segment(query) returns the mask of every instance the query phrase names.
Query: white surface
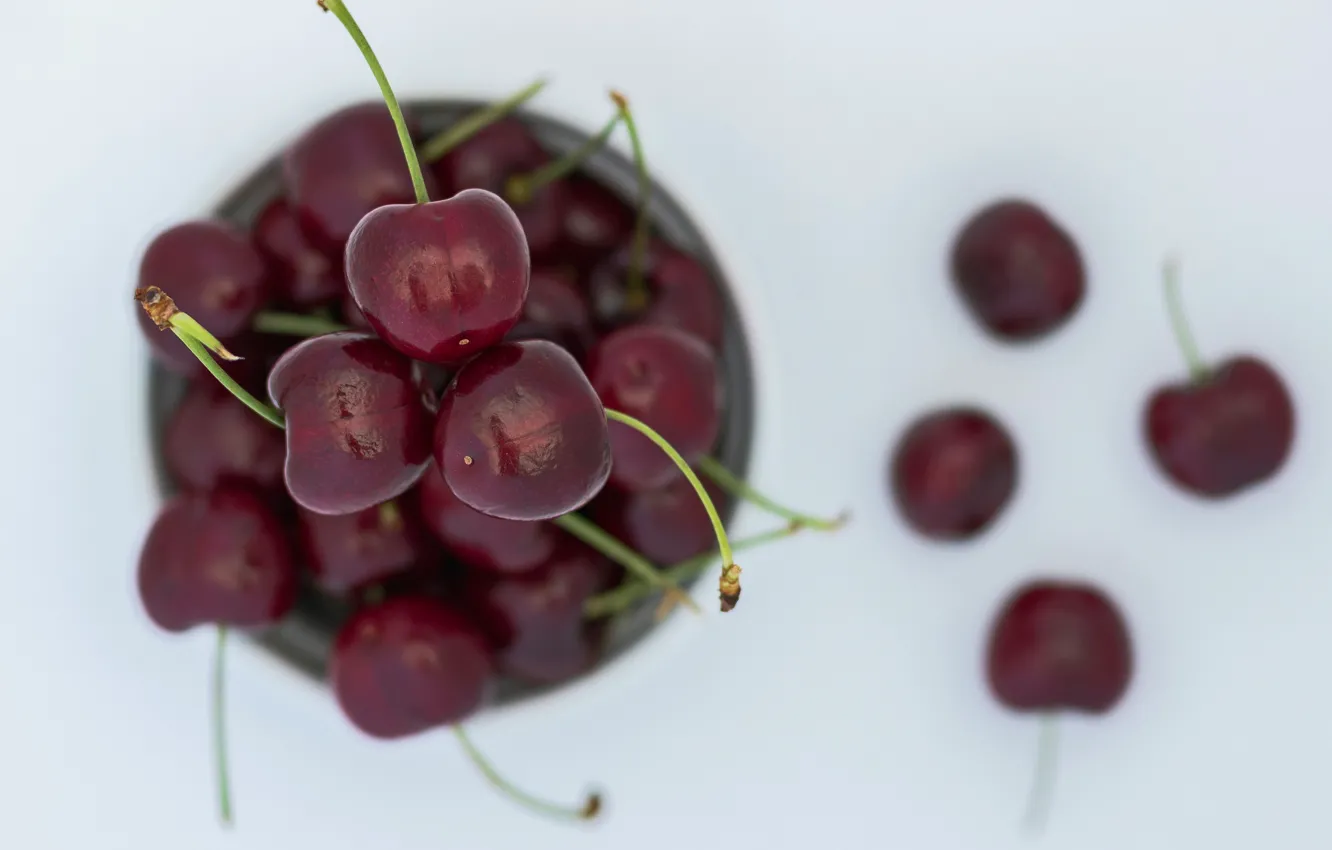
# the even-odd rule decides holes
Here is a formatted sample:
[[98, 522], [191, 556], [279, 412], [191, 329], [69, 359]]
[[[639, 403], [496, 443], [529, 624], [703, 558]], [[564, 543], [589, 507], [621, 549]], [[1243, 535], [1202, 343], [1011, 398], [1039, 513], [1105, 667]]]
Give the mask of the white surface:
[[[534, 790], [574, 798], [587, 779], [609, 788], [609, 820], [591, 831], [531, 818], [489, 792], [443, 734], [387, 747], [356, 736], [326, 697], [249, 649], [233, 656], [231, 724], [239, 830], [226, 836], [214, 827], [206, 718], [207, 634], [169, 640], [149, 627], [132, 593], [132, 561], [153, 507], [141, 414], [144, 347], [131, 320], [130, 281], [139, 250], [154, 229], [207, 208], [234, 178], [323, 111], [376, 90], [347, 36], [309, 0], [52, 0], [7, 4], [0, 151], [5, 171], [0, 237], [6, 305], [0, 317], [8, 399], [3, 425], [4, 616], [0, 617], [0, 844], [20, 849], [378, 848], [440, 850], [816, 847], [985, 850], [1023, 846], [1016, 828], [1033, 760], [1037, 726], [993, 707], [978, 675], [981, 640], [994, 604], [1033, 570], [1092, 576], [1117, 593], [1132, 621], [1141, 667], [1123, 710], [1101, 723], [1069, 723], [1047, 849], [1326, 848], [1332, 841], [1326, 803], [1332, 708], [1332, 450], [1328, 450], [1332, 196], [1332, 6], [1321, 0], [1258, 3], [782, 0], [353, 2], [400, 93], [502, 94], [547, 71], [556, 77], [541, 106], [594, 127], [607, 115], [606, 84], [632, 95], [655, 169], [704, 220], [743, 289], [762, 360], [763, 424], [756, 467], [759, 484], [814, 509], [854, 508], [858, 522], [836, 538], [809, 537], [745, 558], [745, 601], [732, 616], [677, 622], [629, 664], [540, 708], [475, 724], [476, 739], [514, 777]], [[1299, 442], [1276, 484], [1222, 506], [1199, 506], [1167, 488], [1148, 467], [1136, 436], [1140, 401], [1157, 381], [1183, 373], [1159, 301], [1157, 263], [1170, 248], [1183, 252], [1187, 303], [1206, 351], [1256, 350], [1277, 363], [1297, 395]], [[1091, 268], [1091, 294], [1078, 321], [1038, 350], [999, 351], [971, 328], [943, 281], [943, 251], [953, 228], [977, 205], [1007, 191], [1044, 201], [1081, 241]], [[882, 459], [899, 426], [927, 405], [961, 399], [985, 401], [1012, 424], [1023, 452], [1023, 489], [999, 527], [975, 547], [943, 550], [913, 541], [887, 508]]]

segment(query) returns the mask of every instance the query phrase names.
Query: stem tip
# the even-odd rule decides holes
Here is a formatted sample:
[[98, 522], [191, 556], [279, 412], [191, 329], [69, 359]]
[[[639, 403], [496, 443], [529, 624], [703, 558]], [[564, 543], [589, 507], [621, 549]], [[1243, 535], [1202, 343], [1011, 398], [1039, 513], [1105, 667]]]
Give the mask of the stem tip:
[[171, 297], [158, 287], [154, 286], [136, 289], [134, 295], [135, 299], [143, 308], [149, 317], [160, 330], [167, 330], [171, 325], [171, 320], [179, 311]]
[[603, 803], [603, 799], [600, 793], [592, 792], [588, 794], [584, 805], [580, 813], [581, 818], [585, 820], [593, 820], [598, 816], [602, 809]]
[[608, 92], [610, 98], [617, 108], [623, 110], [628, 108], [628, 99], [624, 94], [616, 90], [613, 89]]
[[724, 613], [733, 610], [738, 603], [741, 593], [740, 577], [741, 569], [738, 564], [732, 563], [723, 568], [719, 581], [720, 610]]

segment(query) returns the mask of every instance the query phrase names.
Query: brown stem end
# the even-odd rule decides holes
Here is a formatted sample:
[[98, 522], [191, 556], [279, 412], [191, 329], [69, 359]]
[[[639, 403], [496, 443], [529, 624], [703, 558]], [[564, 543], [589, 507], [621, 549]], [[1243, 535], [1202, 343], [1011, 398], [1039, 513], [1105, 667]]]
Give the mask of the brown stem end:
[[628, 109], [628, 98], [622, 93], [613, 89], [609, 91], [609, 97], [619, 110], [623, 110]]
[[171, 320], [179, 311], [171, 297], [158, 287], [154, 286], [135, 289], [135, 300], [140, 304], [159, 330], [165, 330], [171, 327]]
[[719, 581], [720, 610], [724, 613], [733, 610], [738, 603], [741, 593], [740, 577], [741, 569], [738, 564], [732, 563], [723, 569]]
[[323, 12], [328, 12], [329, 10], [324, 0], [316, 0], [318, 5]]
[[594, 820], [600, 813], [603, 806], [603, 799], [600, 793], [593, 792], [588, 794], [583, 807], [580, 812], [581, 819], [586, 820]]

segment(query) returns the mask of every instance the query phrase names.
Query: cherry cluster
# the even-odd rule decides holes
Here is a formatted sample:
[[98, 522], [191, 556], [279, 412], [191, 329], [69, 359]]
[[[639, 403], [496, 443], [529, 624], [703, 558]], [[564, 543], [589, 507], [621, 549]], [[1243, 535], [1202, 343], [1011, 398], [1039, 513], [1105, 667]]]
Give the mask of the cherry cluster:
[[[720, 559], [719, 604], [729, 612], [741, 595], [733, 549], [840, 523], [800, 515], [759, 495], [714, 457], [728, 403], [719, 363], [724, 334], [722, 293], [707, 266], [653, 232], [647, 201], [651, 185], [627, 99], [612, 92], [614, 114], [602, 132], [565, 156], [552, 155], [514, 111], [541, 89], [540, 82], [427, 138], [396, 100], [370, 47], [341, 0], [324, 1], [355, 39], [379, 83], [385, 101], [345, 107], [305, 130], [281, 155], [282, 191], [244, 228], [231, 221], [201, 218], [158, 233], [143, 255], [138, 280], [139, 319], [159, 363], [190, 381], [165, 426], [160, 449], [177, 492], [161, 507], [141, 550], [137, 584], [148, 617], [166, 631], [218, 626], [218, 671], [227, 628], [262, 629], [283, 620], [310, 586], [347, 604], [327, 658], [327, 678], [344, 715], [365, 734], [391, 740], [450, 725], [490, 781], [524, 804], [549, 814], [587, 818], [597, 812], [599, 797], [572, 809], [536, 800], [508, 784], [486, 763], [459, 724], [487, 704], [500, 678], [545, 687], [584, 674], [599, 662], [610, 617], [659, 598], [658, 619], [677, 604], [698, 608], [679, 586]], [[632, 203], [579, 167], [619, 128], [627, 129], [635, 154], [639, 192]], [[747, 541], [729, 541], [717, 505], [747, 498], [783, 518], [780, 528]], [[225, 770], [220, 772], [224, 820], [231, 816]], [[222, 676], [217, 673], [215, 722], [221, 730]]]
[[[1182, 311], [1175, 261], [1166, 263], [1164, 281], [1169, 315], [1189, 368], [1189, 379], [1160, 386], [1144, 401], [1141, 433], [1154, 464], [1179, 490], [1206, 501], [1230, 498], [1272, 479], [1283, 467], [1293, 444], [1295, 415], [1290, 393], [1276, 371], [1256, 356], [1236, 355], [1211, 367], [1200, 355]], [[1045, 714], [1041, 753], [1028, 814], [1030, 826], [1040, 826], [1048, 800], [1054, 741], [1053, 714], [1069, 711], [1098, 716], [1112, 710], [1126, 694], [1133, 671], [1133, 649], [1121, 609], [1104, 590], [1087, 581], [1038, 579], [1017, 588], [1001, 606], [991, 630], [985, 668], [992, 695], [1009, 710]], [[949, 258], [955, 290], [975, 322], [994, 339], [1009, 345], [1034, 344], [1067, 324], [1081, 308], [1087, 288], [1085, 263], [1071, 235], [1044, 210], [1030, 201], [1007, 198], [982, 208], [961, 228]], [[924, 538], [942, 543], [974, 540], [991, 528], [1011, 500], [1019, 481], [1019, 454], [1013, 437], [997, 415], [972, 405], [955, 405], [921, 414], [905, 428], [890, 456], [888, 478], [893, 501], [907, 525]]]

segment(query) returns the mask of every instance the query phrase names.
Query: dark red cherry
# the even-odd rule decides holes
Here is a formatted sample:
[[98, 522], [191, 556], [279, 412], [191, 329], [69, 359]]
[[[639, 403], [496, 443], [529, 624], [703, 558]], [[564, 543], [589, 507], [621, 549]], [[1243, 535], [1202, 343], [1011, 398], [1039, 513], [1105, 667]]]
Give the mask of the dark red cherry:
[[520, 225], [509, 206], [495, 194], [481, 190], [465, 190], [446, 200], [423, 204], [381, 206], [364, 217], [351, 236], [346, 253], [346, 269], [351, 295], [375, 331], [394, 348], [415, 359], [444, 364], [458, 363], [502, 339], [520, 317], [528, 289], [530, 261]]
[[370, 334], [348, 331], [311, 338], [288, 350], [269, 375], [269, 396], [286, 415], [287, 456], [284, 473], [288, 491], [299, 506], [326, 515], [353, 513], [397, 497], [414, 485], [426, 468], [430, 454], [432, 397], [419, 383], [420, 377], [412, 362]]
[[[469, 189], [483, 189], [504, 198], [509, 177], [531, 173], [552, 160], [529, 129], [517, 119], [509, 118], [494, 122], [449, 152], [436, 164], [434, 172], [441, 186], [449, 193]], [[532, 257], [545, 259], [552, 255], [561, 241], [563, 224], [564, 184], [558, 181], [539, 189], [530, 200], [514, 207]]]
[[547, 520], [583, 506], [602, 488], [611, 470], [611, 454], [604, 408], [584, 373], [569, 352], [543, 339], [503, 343], [487, 350], [461, 368], [442, 398], [434, 439], [434, 457], [450, 488], [464, 503], [483, 513], [504, 519]]
[[340, 259], [334, 260], [313, 246], [302, 230], [295, 213], [285, 198], [277, 198], [260, 213], [253, 229], [254, 241], [268, 263], [275, 291], [275, 300], [287, 307], [308, 308], [336, 302], [347, 290]]
[[561, 259], [581, 267], [586, 267], [601, 260], [628, 240], [635, 224], [636, 211], [608, 188], [586, 176], [576, 175], [563, 182]]
[[604, 624], [584, 620], [582, 607], [590, 597], [615, 585], [619, 572], [604, 557], [571, 538], [564, 538], [557, 552], [535, 571], [513, 576], [473, 576], [466, 585], [465, 598], [497, 649], [499, 670], [516, 679], [535, 684], [550, 684], [566, 680], [592, 669], [599, 659], [605, 633]]
[[1009, 341], [1028, 341], [1042, 337], [1066, 323], [1079, 308], [1085, 297], [1086, 277], [1081, 255], [1071, 236], [1042, 209], [1028, 201], [1006, 200], [987, 206], [969, 220], [955, 240], [950, 263], [954, 284], [968, 310], [980, 325], [997, 338]]
[[[699, 339], [672, 327], [640, 325], [623, 328], [602, 339], [589, 355], [589, 378], [605, 406], [637, 418], [658, 432], [691, 465], [715, 446], [720, 430], [722, 393], [715, 353]], [[630, 490], [658, 488], [681, 475], [671, 458], [644, 436], [622, 423], [611, 423], [609, 430], [613, 457], [611, 483]]]
[[[190, 221], [167, 229], [154, 238], [143, 255], [138, 274], [138, 288], [156, 286], [172, 297], [176, 305], [226, 344], [248, 328], [254, 314], [269, 297], [269, 281], [263, 258], [245, 235], [228, 224], [218, 221]], [[137, 320], [159, 361], [178, 373], [189, 376], [206, 376], [204, 368], [186, 346], [169, 330], [159, 330], [143, 310], [136, 310]]]
[[[288, 196], [305, 234], [318, 249], [338, 261], [354, 228], [367, 213], [383, 205], [413, 203], [417, 198], [394, 121], [383, 101], [356, 104], [333, 113], [309, 129], [286, 150], [282, 164]], [[434, 180], [426, 173], [427, 189], [434, 197]], [[415, 133], [411, 115], [406, 116]]]
[[427, 556], [427, 549], [408, 512], [375, 506], [353, 514], [330, 516], [303, 510], [299, 511], [299, 533], [307, 567], [320, 587], [335, 593], [344, 593], [357, 587], [409, 569]]
[[626, 298], [626, 283], [632, 249], [626, 245], [593, 269], [588, 282], [590, 302], [595, 320], [605, 331], [633, 323], [641, 323], [678, 328], [693, 334], [714, 348], [720, 348], [723, 332], [723, 303], [715, 282], [709, 273], [698, 261], [660, 241], [653, 241], [645, 255], [644, 273], [649, 292], [648, 302], [644, 310], [633, 310]]
[[172, 480], [183, 489], [206, 492], [226, 483], [247, 485], [263, 491], [276, 491], [282, 488], [282, 472], [286, 449], [282, 431], [258, 416], [210, 376], [191, 383], [167, 422], [163, 439], [163, 455]]
[[1108, 713], [1127, 692], [1133, 670], [1133, 655], [1127, 624], [1114, 602], [1103, 591], [1084, 583], [1033, 581], [1019, 588], [1004, 604], [993, 623], [986, 660], [987, 677], [994, 697], [1009, 709], [1021, 712], [1075, 711], [1092, 714]]
[[1204, 379], [1165, 385], [1154, 392], [1145, 407], [1144, 432], [1151, 454], [1158, 467], [1178, 486], [1197, 495], [1212, 498], [1225, 498], [1274, 477], [1284, 465], [1294, 443], [1295, 413], [1292, 399], [1284, 382], [1272, 367], [1255, 357], [1241, 356], [1222, 361]]
[[[657, 565], [667, 566], [716, 550], [717, 540], [708, 515], [690, 482], [683, 476], [679, 476], [661, 488], [631, 492], [608, 488], [592, 503], [591, 518], [604, 530]], [[717, 509], [722, 511], [727, 500], [724, 492], [708, 479], [703, 479], [704, 486]]]
[[509, 574], [527, 572], [550, 560], [562, 535], [555, 526], [544, 522], [525, 522], [498, 518], [481, 513], [468, 506], [455, 496], [436, 467], [432, 466], [421, 479], [419, 490], [420, 513], [424, 524], [458, 561], [473, 569], [488, 573]]
[[214, 623], [238, 627], [255, 627], [275, 623], [289, 611], [294, 602], [298, 580], [288, 544], [279, 521], [260, 498], [243, 488], [223, 487], [207, 493], [184, 493], [164, 503], [148, 534], [139, 558], [137, 579], [139, 595], [147, 613], [156, 625], [167, 631], [182, 632], [201, 624]]
[[914, 420], [899, 439], [890, 462], [890, 485], [896, 505], [910, 527], [923, 536], [940, 541], [972, 539], [990, 526], [1011, 499], [1018, 482], [1017, 448], [1004, 426], [990, 414], [973, 407], [952, 407], [933, 412]]
[[460, 613], [444, 603], [428, 597], [396, 597], [358, 611], [342, 627], [335, 639], [329, 662], [329, 680], [341, 710], [356, 727], [371, 737], [388, 739], [404, 737], [465, 720], [481, 706], [488, 696], [493, 670], [492, 654], [483, 632]]
[[576, 275], [567, 267], [546, 267], [532, 269], [528, 293], [519, 322], [511, 329], [506, 338], [512, 341], [528, 339], [545, 339], [565, 347], [581, 364], [595, 340], [590, 311], [585, 297], [578, 287]]

